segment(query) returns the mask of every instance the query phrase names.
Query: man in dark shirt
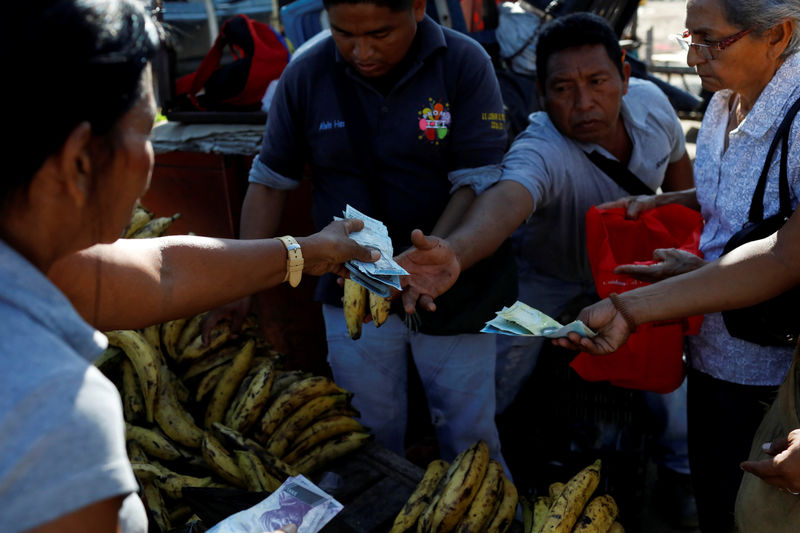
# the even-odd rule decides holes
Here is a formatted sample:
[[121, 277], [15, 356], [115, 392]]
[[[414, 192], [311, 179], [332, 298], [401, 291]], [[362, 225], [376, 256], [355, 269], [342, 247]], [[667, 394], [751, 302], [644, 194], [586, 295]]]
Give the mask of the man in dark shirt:
[[[412, 229], [445, 237], [478, 193], [495, 181], [506, 143], [502, 101], [490, 59], [481, 47], [465, 36], [441, 26], [425, 15], [425, 0], [326, 0], [332, 36], [312, 46], [287, 67], [279, 82], [270, 110], [262, 151], [254, 162], [242, 213], [241, 238], [274, 236], [287, 191], [297, 187], [308, 164], [313, 187], [312, 217], [316, 226], [323, 227], [349, 205], [387, 224], [396, 254], [409, 246]], [[437, 301], [438, 311], [430, 314], [427, 305], [420, 309], [421, 330], [412, 332], [396, 313], [378, 329], [367, 324], [356, 342], [348, 336], [341, 306], [342, 291], [333, 276], [321, 279], [315, 295], [323, 304], [328, 344], [328, 359], [336, 382], [354, 393], [354, 404], [381, 444], [396, 452], [404, 453], [407, 418], [408, 358], [410, 354], [421, 377], [442, 457], [449, 461], [480, 438], [486, 441], [494, 458], [502, 460], [495, 422], [494, 336], [478, 333], [482, 323], [504, 304], [514, 303], [517, 278], [481, 276], [486, 296], [498, 299], [485, 316], [466, 321], [472, 306]]]

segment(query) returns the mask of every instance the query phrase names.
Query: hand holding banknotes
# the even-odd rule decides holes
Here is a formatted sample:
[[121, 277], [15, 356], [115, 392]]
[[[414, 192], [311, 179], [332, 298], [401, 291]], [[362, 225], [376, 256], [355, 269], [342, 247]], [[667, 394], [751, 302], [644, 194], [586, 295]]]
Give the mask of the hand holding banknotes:
[[583, 309], [579, 314], [577, 319], [596, 332], [595, 337], [582, 336], [573, 332], [568, 333], [568, 336], [551, 340], [554, 344], [566, 348], [576, 350], [581, 350], [594, 355], [604, 355], [614, 352], [626, 342], [631, 332], [631, 328], [622, 314], [614, 305], [610, 299], [607, 298]]

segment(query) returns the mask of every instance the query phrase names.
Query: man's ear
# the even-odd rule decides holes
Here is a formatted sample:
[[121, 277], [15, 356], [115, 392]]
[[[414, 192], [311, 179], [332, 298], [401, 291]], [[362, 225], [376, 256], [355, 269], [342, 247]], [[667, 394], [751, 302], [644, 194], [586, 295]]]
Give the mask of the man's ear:
[[623, 60], [622, 67], [623, 95], [627, 93], [629, 81], [631, 73], [631, 66], [629, 62]]
[[537, 77], [536, 83], [536, 87], [539, 104], [540, 109], [546, 109], [546, 98], [544, 92], [544, 88], [542, 84]]
[[412, 7], [413, 14], [416, 21], [418, 23], [422, 21], [424, 17], [426, 10], [426, 4], [427, 4], [426, 0], [413, 0]]
[[74, 201], [77, 207], [82, 207], [87, 201], [92, 181], [92, 160], [90, 146], [92, 138], [91, 125], [87, 122], [82, 122], [73, 129], [66, 139], [60, 151], [52, 156], [58, 158], [55, 162], [63, 192]]

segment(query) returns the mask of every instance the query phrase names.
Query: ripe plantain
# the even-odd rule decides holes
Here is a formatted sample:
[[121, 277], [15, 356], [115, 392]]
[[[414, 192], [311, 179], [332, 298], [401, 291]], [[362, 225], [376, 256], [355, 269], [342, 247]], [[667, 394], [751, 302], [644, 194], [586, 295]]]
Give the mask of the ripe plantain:
[[175, 441], [190, 448], [198, 448], [202, 442], [203, 432], [196, 424], [192, 417], [179, 402], [171, 373], [166, 365], [162, 365], [159, 380], [159, 394], [156, 406], [155, 419], [159, 426], [165, 434]]
[[554, 482], [550, 484], [548, 489], [549, 497], [553, 500], [557, 499], [563, 490], [566, 484], [561, 482]]
[[472, 501], [453, 531], [460, 533], [480, 533], [490, 530], [485, 527], [495, 514], [503, 500], [504, 492], [504, 476], [502, 464], [494, 460], [490, 460], [484, 477]]
[[222, 321], [213, 326], [209, 334], [208, 344], [204, 346], [202, 335], [195, 336], [185, 347], [182, 351], [178, 350], [178, 346], [175, 347], [177, 360], [181, 362], [198, 359], [226, 343], [231, 337], [232, 333], [230, 321]]
[[239, 468], [250, 491], [264, 491], [273, 492], [280, 487], [281, 482], [267, 471], [263, 464], [254, 452], [247, 450], [235, 450], [234, 452]]
[[503, 476], [503, 492], [501, 500], [494, 515], [486, 527], [486, 531], [501, 533], [507, 531], [513, 521], [518, 501], [518, 495], [517, 490], [513, 483], [507, 477]]
[[447, 462], [437, 458], [429, 463], [422, 478], [409, 498], [394, 520], [392, 527], [389, 533], [403, 533], [414, 531], [419, 517], [427, 506], [430, 505], [433, 494], [440, 481], [444, 476], [449, 466]]
[[196, 388], [194, 397], [195, 401], [199, 403], [204, 399], [206, 395], [213, 391], [223, 376], [232, 365], [232, 360], [210, 369], [200, 380]]
[[561, 493], [553, 502], [547, 519], [542, 528], [542, 533], [570, 533], [584, 507], [599, 483], [600, 477], [601, 462], [598, 458], [592, 465], [587, 466], [570, 479]]
[[230, 367], [228, 367], [215, 387], [206, 409], [204, 422], [206, 428], [210, 428], [214, 422], [222, 422], [230, 402], [240, 383], [250, 368], [250, 364], [254, 354], [255, 340], [249, 339], [245, 343], [241, 350], [234, 358]]
[[312, 373], [299, 370], [294, 370], [284, 371], [286, 370], [277, 373], [268, 402], [268, 406], [272, 404], [276, 398], [280, 395], [293, 383], [313, 376]]
[[363, 322], [367, 312], [368, 304], [368, 289], [349, 279], [345, 279], [344, 284], [343, 306], [345, 319], [349, 336], [354, 340], [359, 339], [361, 335]]
[[390, 310], [391, 302], [388, 300], [370, 291], [369, 292], [369, 308], [373, 323], [374, 323], [375, 327], [379, 327], [387, 320]]
[[201, 452], [208, 465], [222, 478], [233, 485], [242, 488], [246, 486], [242, 473], [235, 459], [221, 443], [207, 431], [203, 437], [201, 445]]
[[161, 366], [161, 359], [152, 347], [139, 332], [132, 330], [113, 330], [105, 333], [108, 338], [109, 344], [121, 348], [132, 363], [137, 375], [144, 399], [146, 420], [153, 423], [156, 399], [158, 392], [159, 370]]
[[247, 433], [261, 415], [267, 403], [275, 377], [275, 371], [272, 361], [268, 360], [255, 368], [254, 375], [238, 400], [232, 403], [232, 408], [226, 414], [226, 425], [242, 433]]
[[285, 419], [272, 434], [265, 444], [266, 451], [272, 455], [282, 458], [291, 444], [302, 431], [311, 425], [314, 419], [335, 408], [347, 405], [352, 396], [349, 392], [336, 394], [319, 396], [310, 400]]
[[173, 223], [176, 220], [181, 217], [181, 213], [176, 213], [169, 217], [155, 217], [148, 222], [139, 230], [131, 234], [130, 238], [149, 238], [160, 237], [166, 234], [167, 231]]
[[552, 498], [548, 496], [539, 496], [534, 499], [532, 506], [533, 521], [532, 526], [531, 533], [540, 533], [545, 522], [549, 514], [549, 509], [552, 504]]
[[130, 220], [127, 226], [123, 232], [123, 238], [129, 238], [134, 234], [141, 229], [154, 218], [153, 213], [142, 207], [137, 205], [134, 209]]
[[579, 517], [573, 529], [573, 533], [607, 533], [617, 517], [618, 509], [616, 502], [610, 495], [604, 494], [591, 499]]
[[163, 360], [163, 354], [161, 342], [161, 333], [160, 335], [161, 324], [155, 324], [150, 326], [149, 326], [142, 329], [141, 332], [144, 337], [151, 345]]
[[161, 490], [152, 482], [142, 482], [142, 488], [143, 500], [151, 518], [161, 532], [169, 532], [172, 528], [165, 502]]
[[[161, 431], [156, 428], [152, 429], [126, 423], [126, 439], [130, 447], [131, 441], [135, 442], [139, 448], [143, 449], [148, 455], [166, 460], [175, 460], [180, 459], [184, 456], [171, 440], [164, 435]], [[134, 460], [133, 456], [130, 460]]]
[[371, 434], [359, 432], [352, 432], [337, 436], [313, 448], [303, 457], [291, 466], [301, 474], [307, 475], [319, 469], [333, 461], [361, 447], [373, 438]]
[[201, 326], [203, 319], [207, 316], [208, 312], [201, 312], [189, 318], [184, 325], [176, 342], [175, 347], [176, 353], [180, 355], [186, 348], [197, 336], [201, 335]]
[[205, 477], [201, 478], [177, 473], [159, 464], [149, 463], [132, 462], [131, 465], [137, 479], [154, 482], [156, 486], [162, 490], [167, 496], [174, 499], [178, 499], [182, 498], [182, 489], [186, 487], [207, 487], [211, 485], [213, 481], [211, 477]]
[[200, 375], [205, 373], [218, 366], [231, 361], [241, 347], [234, 345], [226, 345], [205, 355], [205, 356], [191, 363], [181, 375], [182, 380], [187, 381]]
[[135, 371], [131, 363], [128, 359], [121, 359], [120, 364], [121, 378], [122, 386], [120, 391], [123, 407], [124, 417], [126, 421], [132, 422], [137, 421], [142, 418], [145, 412], [144, 400], [136, 378]]
[[486, 473], [490, 459], [488, 447], [485, 441], [480, 440], [460, 453], [454, 460], [447, 473], [441, 495], [432, 513], [430, 526], [431, 531], [444, 533], [453, 530], [469, 506]]
[[318, 419], [300, 433], [291, 445], [288, 453], [283, 458], [288, 464], [296, 461], [309, 450], [321, 442], [329, 439], [337, 435], [354, 431], [367, 432], [367, 429], [357, 420], [351, 416], [341, 415], [333, 415]]
[[275, 399], [262, 416], [259, 427], [256, 432], [256, 437], [264, 442], [287, 417], [297, 409], [312, 399], [324, 395], [347, 392], [326, 376], [312, 376], [291, 384]]
[[162, 323], [160, 327], [161, 341], [164, 350], [168, 356], [174, 360], [178, 358], [177, 343], [183, 328], [189, 318], [179, 318]]

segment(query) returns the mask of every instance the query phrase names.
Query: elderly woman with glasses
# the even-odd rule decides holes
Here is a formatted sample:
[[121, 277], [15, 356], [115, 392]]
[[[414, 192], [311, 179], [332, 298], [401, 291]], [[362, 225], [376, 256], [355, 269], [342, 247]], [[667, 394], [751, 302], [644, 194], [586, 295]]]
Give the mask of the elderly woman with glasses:
[[[705, 221], [700, 246], [706, 260], [675, 250], [656, 250], [657, 265], [626, 265], [617, 269], [650, 282], [694, 269], [721, 256], [728, 240], [747, 222], [751, 202], [770, 144], [788, 109], [800, 96], [800, 0], [688, 0], [686, 8], [686, 30], [678, 39], [687, 51], [687, 63], [696, 68], [704, 88], [715, 93], [709, 104], [698, 136], [694, 172], [696, 189], [652, 196], [626, 198], [600, 207], [625, 206], [631, 218], [646, 208], [676, 202], [701, 210]], [[691, 471], [701, 530], [706, 531], [729, 531], [733, 526], [733, 509], [741, 474], [738, 464], [748, 456], [751, 439], [768, 405], [791, 364], [792, 350], [787, 347], [757, 345], [729, 335], [720, 313], [706, 315], [700, 335], [687, 338], [688, 382], [688, 434]], [[787, 177], [791, 207], [796, 208], [800, 194], [800, 117], [790, 127]], [[779, 154], [774, 155], [769, 171], [763, 203], [765, 218], [779, 211]]]

